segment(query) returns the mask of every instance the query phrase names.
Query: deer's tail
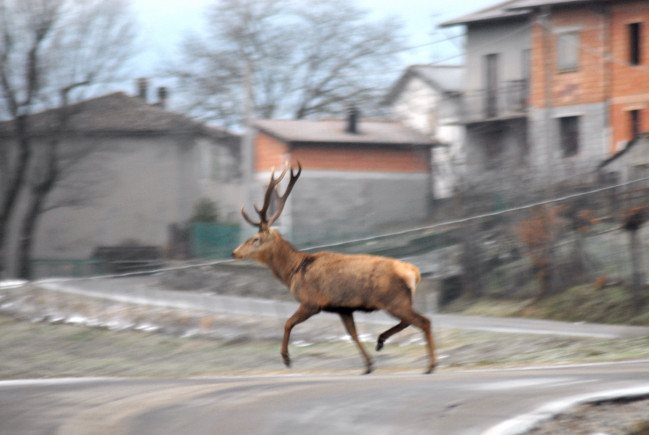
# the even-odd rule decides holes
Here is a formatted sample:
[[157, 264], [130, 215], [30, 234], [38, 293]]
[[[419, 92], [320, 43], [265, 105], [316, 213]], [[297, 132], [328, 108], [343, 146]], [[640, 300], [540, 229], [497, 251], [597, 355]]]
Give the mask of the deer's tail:
[[396, 272], [405, 283], [410, 290], [412, 295], [414, 295], [417, 287], [421, 280], [421, 275], [419, 269], [415, 266], [409, 263], [403, 262], [398, 262]]

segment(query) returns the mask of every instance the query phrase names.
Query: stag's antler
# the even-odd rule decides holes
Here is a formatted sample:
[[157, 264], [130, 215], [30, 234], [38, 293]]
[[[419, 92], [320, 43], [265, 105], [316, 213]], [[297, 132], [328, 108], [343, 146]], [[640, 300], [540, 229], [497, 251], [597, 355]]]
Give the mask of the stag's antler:
[[[267, 230], [277, 219], [280, 215], [284, 207], [287, 198], [292, 190], [294, 185], [301, 174], [301, 163], [297, 162], [298, 168], [295, 174], [293, 168], [290, 169], [290, 178], [289, 183], [284, 194], [280, 195], [277, 190], [277, 186], [282, 180], [286, 174], [289, 168], [288, 163], [278, 178], [274, 177], [274, 168], [271, 172], [271, 176], [270, 181], [265, 193], [263, 205], [261, 209], [254, 205], [255, 210], [260, 218], [259, 222], [255, 222], [250, 218], [242, 207], [241, 212], [245, 220], [251, 225], [259, 228], [259, 231]], [[271, 217], [267, 219], [267, 214], [271, 199], [271, 194], [274, 192], [277, 202], [277, 206], [275, 211]]]

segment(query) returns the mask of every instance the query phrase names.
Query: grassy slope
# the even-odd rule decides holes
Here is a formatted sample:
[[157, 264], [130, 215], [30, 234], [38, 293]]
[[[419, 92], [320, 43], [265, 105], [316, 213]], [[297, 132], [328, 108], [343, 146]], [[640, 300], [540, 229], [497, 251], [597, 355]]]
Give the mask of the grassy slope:
[[580, 285], [569, 289], [555, 296], [539, 299], [516, 300], [484, 298], [475, 300], [459, 300], [446, 307], [445, 311], [474, 315], [481, 315], [511, 317], [528, 317], [577, 322], [642, 325], [649, 325], [649, 302], [637, 310], [630, 291], [620, 286], [597, 288], [592, 285]]

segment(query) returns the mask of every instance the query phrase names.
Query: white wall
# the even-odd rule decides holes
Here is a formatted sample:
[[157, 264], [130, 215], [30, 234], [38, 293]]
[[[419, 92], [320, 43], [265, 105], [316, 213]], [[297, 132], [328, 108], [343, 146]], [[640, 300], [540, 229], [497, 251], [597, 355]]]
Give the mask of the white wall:
[[414, 76], [408, 80], [403, 89], [392, 104], [392, 114], [406, 126], [434, 138], [445, 146], [433, 150], [433, 194], [435, 198], [447, 198], [452, 196], [454, 188], [463, 176], [464, 158], [463, 146], [464, 140], [464, 127], [458, 124], [459, 118], [459, 100], [441, 93], [418, 77]]
[[468, 26], [466, 42], [466, 89], [469, 93], [480, 90], [485, 89], [484, 74], [484, 56], [491, 54], [499, 54], [499, 69], [498, 80], [501, 85], [508, 81], [524, 79], [524, 50], [529, 49], [531, 45], [530, 34], [530, 21], [526, 18], [508, 21], [499, 21], [485, 24], [477, 23]]

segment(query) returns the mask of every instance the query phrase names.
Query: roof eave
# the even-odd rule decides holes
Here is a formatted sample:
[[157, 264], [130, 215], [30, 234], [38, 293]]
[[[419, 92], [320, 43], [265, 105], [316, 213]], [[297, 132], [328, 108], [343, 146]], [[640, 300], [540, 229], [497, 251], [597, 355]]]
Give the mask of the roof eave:
[[520, 18], [527, 16], [530, 12], [530, 8], [522, 8], [519, 10], [508, 9], [512, 12], [503, 15], [470, 19], [463, 17], [457, 19], [444, 22], [438, 25], [438, 27], [443, 28], [450, 27], [458, 25], [464, 25], [498, 21]]
[[549, 1], [527, 2], [522, 2], [522, 4], [518, 6], [513, 6], [506, 9], [510, 11], [530, 10], [547, 6], [566, 6], [574, 4], [584, 3], [587, 1], [590, 3], [595, 2], [601, 3], [602, 2], [611, 1], [609, 0], [565, 0], [563, 1]]

